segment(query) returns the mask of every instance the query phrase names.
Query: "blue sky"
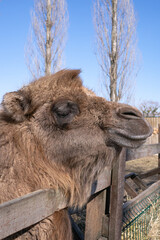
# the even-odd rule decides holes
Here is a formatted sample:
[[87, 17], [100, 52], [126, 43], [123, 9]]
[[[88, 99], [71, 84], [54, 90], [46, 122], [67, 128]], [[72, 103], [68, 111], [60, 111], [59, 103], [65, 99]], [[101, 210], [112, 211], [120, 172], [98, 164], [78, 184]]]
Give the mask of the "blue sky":
[[[33, 0], [1, 0], [0, 3], [0, 101], [3, 95], [7, 92], [16, 90], [29, 82], [30, 76], [25, 63], [24, 52], [24, 46], [26, 42], [30, 21], [30, 12], [33, 5]], [[136, 80], [134, 100], [132, 104], [139, 105], [142, 101], [147, 100], [158, 101], [160, 104], [160, 13], [160, 0], [133, 0], [138, 23], [137, 26], [138, 46], [142, 56], [142, 60], [140, 70]], [[92, 0], [68, 0], [69, 21], [68, 38], [65, 50], [65, 67], [70, 68], [79, 68], [83, 71], [81, 75], [85, 86], [86, 86], [94, 90], [97, 94], [101, 95], [101, 84], [100, 80], [102, 78], [98, 64], [94, 52], [95, 48], [94, 43], [95, 36], [92, 18], [93, 17], [92, 4]]]

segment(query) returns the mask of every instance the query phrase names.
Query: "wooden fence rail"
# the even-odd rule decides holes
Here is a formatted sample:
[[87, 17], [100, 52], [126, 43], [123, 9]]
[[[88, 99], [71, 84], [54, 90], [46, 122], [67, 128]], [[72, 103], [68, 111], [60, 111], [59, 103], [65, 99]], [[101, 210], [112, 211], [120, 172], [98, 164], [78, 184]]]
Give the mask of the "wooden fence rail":
[[[21, 230], [30, 226], [40, 221], [53, 214], [54, 212], [67, 207], [67, 202], [63, 195], [60, 191], [55, 191], [52, 189], [39, 190], [13, 200], [0, 204], [0, 239], [2, 239]], [[110, 169], [106, 168], [99, 178], [98, 182], [93, 184], [94, 193], [95, 194], [98, 192], [103, 190], [110, 185], [111, 173]], [[94, 186], [96, 184], [96, 189]]]
[[[146, 145], [139, 148], [130, 150], [122, 149], [122, 150], [112, 170], [108, 168], [106, 168], [96, 183], [93, 184], [92, 200], [87, 205], [86, 225], [85, 234], [85, 240], [94, 240], [101, 239], [102, 235], [104, 239], [115, 240], [120, 240], [122, 223], [120, 219], [122, 219], [123, 201], [125, 166], [125, 161], [127, 161], [141, 157], [160, 153], [160, 144], [153, 145]], [[4, 203], [0, 205], [0, 240], [8, 236], [34, 224], [51, 215], [55, 212], [66, 207], [67, 203], [61, 192], [47, 189], [45, 190], [39, 190], [16, 199]], [[150, 191], [149, 188], [145, 191]]]
[[157, 189], [160, 185], [160, 180], [158, 181], [153, 184], [147, 189], [142, 192], [137, 196], [133, 199], [127, 202], [123, 205], [123, 210], [126, 211], [129, 209], [131, 209], [131, 207], [138, 203], [143, 199], [148, 196]]
[[135, 149], [127, 149], [127, 152], [126, 161], [128, 161], [132, 160], [137, 159], [148, 156], [152, 156], [152, 155], [160, 153], [160, 144], [151, 144], [149, 145], [143, 145], [139, 148]]
[[0, 205], [0, 239], [2, 239], [10, 235], [30, 226], [38, 222], [52, 214], [60, 209], [64, 208], [67, 204], [63, 196], [59, 191], [55, 192], [55, 191], [50, 189], [50, 190], [46, 189], [48, 190], [39, 190], [21, 197], [4, 203]]

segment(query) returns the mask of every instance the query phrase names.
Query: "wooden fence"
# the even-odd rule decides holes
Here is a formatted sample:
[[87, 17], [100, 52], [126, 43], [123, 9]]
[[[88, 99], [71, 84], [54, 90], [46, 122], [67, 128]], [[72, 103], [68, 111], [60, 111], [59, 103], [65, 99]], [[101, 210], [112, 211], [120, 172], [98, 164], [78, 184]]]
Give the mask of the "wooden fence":
[[160, 123], [160, 117], [147, 117], [149, 118], [145, 118], [150, 124], [154, 130], [153, 135], [148, 138], [146, 144], [154, 144], [158, 143], [158, 126]]
[[[123, 148], [119, 155], [119, 156], [112, 169], [106, 168], [96, 183], [93, 184], [93, 190], [92, 195], [86, 207], [86, 221], [85, 234], [81, 233], [75, 229], [77, 231], [77, 235], [80, 240], [98, 240], [96, 239], [120, 240], [121, 238], [122, 217], [123, 207], [124, 184], [125, 172], [125, 162], [131, 160], [146, 156], [150, 156], [158, 153], [158, 169], [160, 169], [160, 144], [145, 145], [137, 149], [127, 149]], [[40, 190], [21, 197], [4, 203], [0, 205], [0, 240], [19, 231], [32, 225], [37, 223], [42, 220], [51, 215], [56, 211], [67, 207], [66, 200], [61, 192], [50, 189]], [[156, 186], [160, 184], [160, 179], [156, 184]], [[151, 191], [150, 187], [145, 191]], [[159, 135], [159, 142], [160, 140], [160, 133]]]

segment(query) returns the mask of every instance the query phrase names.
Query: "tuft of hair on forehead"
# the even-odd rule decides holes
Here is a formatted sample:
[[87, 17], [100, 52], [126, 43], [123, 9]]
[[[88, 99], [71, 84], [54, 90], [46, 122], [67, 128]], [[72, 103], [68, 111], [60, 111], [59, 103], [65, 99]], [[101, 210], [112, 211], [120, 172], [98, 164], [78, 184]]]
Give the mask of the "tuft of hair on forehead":
[[61, 88], [69, 88], [82, 87], [82, 81], [79, 75], [81, 71], [82, 70], [73, 70], [65, 69], [51, 75], [42, 77], [39, 79], [35, 80], [28, 85], [23, 87], [22, 89], [26, 91], [28, 91], [32, 94], [33, 91], [34, 93], [34, 95], [39, 93], [40, 91], [41, 95], [43, 90], [43, 94], [44, 93], [51, 90], [52, 92], [54, 89]]

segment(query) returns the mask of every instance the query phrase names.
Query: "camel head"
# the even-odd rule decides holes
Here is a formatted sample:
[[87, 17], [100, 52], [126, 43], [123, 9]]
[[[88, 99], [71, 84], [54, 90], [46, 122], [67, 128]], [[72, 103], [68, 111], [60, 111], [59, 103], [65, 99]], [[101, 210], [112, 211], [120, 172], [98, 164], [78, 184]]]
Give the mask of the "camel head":
[[79, 76], [80, 70], [63, 70], [53, 75], [41, 78], [33, 82], [16, 92], [7, 93], [4, 97], [2, 102], [4, 118], [13, 125], [18, 126], [22, 126], [27, 125], [37, 140], [45, 150], [48, 157], [52, 159], [59, 159], [56, 161], [67, 161], [67, 159], [82, 158], [99, 154], [106, 152], [107, 147], [138, 147], [144, 143], [147, 138], [151, 135], [152, 129], [139, 111], [135, 108], [128, 105], [106, 101], [104, 98], [98, 97], [91, 91], [84, 87]]

